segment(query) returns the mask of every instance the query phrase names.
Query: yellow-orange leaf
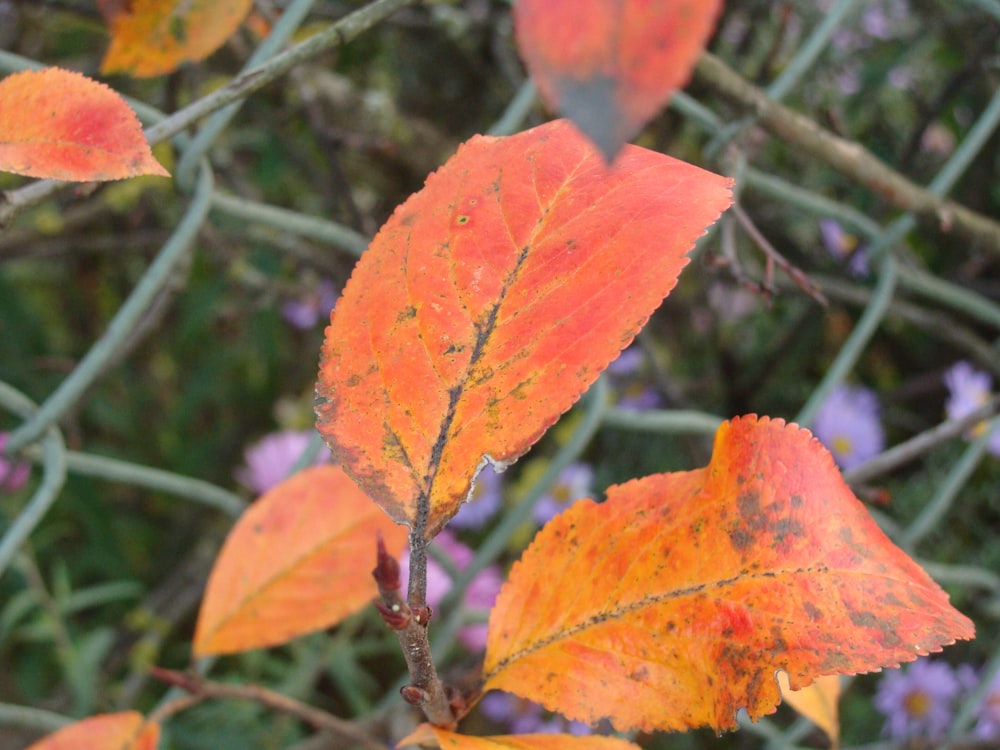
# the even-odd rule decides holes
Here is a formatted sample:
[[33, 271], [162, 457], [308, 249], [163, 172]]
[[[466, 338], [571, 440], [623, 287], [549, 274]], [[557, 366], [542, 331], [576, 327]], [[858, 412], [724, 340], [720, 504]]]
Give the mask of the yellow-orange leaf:
[[406, 529], [389, 521], [338, 467], [320, 466], [301, 471], [260, 497], [241, 517], [227, 539], [212, 570], [196, 628], [193, 649], [197, 656], [234, 652], [281, 644], [308, 632], [332, 626], [370, 602], [378, 594], [371, 572], [375, 564], [377, 535], [381, 531], [389, 554], [398, 555], [406, 544]]
[[30, 746], [27, 750], [122, 750], [156, 750], [159, 740], [160, 728], [156, 722], [146, 722], [140, 713], [133, 711], [119, 713], [93, 716], [67, 726], [43, 738]]
[[785, 669], [792, 688], [800, 688], [825, 674], [866, 672], [908, 661], [975, 633], [972, 622], [948, 605], [948, 597], [927, 574], [887, 539], [843, 481], [828, 452], [806, 430], [774, 420], [743, 417], [719, 427], [710, 464], [702, 470], [650, 476], [609, 489], [606, 502], [580, 501], [546, 525], [514, 568], [491, 613], [484, 669], [485, 688], [507, 690], [575, 719], [592, 722], [607, 715], [618, 729], [677, 730], [707, 725], [721, 731], [735, 726], [736, 710], [745, 706], [752, 719], [773, 711], [780, 699], [774, 672]]
[[477, 737], [458, 734], [425, 723], [420, 725], [415, 731], [397, 743], [397, 749], [412, 745], [441, 748], [441, 750], [638, 750], [637, 746], [630, 742], [616, 738], [597, 736], [577, 736], [565, 734], [529, 734], [525, 735]]
[[148, 77], [173, 72], [181, 63], [199, 61], [218, 49], [237, 29], [249, 12], [253, 0], [129, 0], [99, 0], [99, 6], [110, 28], [112, 40], [101, 66], [101, 73], [124, 72], [136, 77]]
[[517, 459], [565, 412], [630, 341], [673, 286], [695, 241], [730, 203], [729, 180], [655, 152], [627, 146], [614, 168], [608, 169], [594, 147], [566, 121], [556, 121], [508, 138], [474, 137], [391, 216], [358, 263], [327, 328], [318, 383], [318, 427], [340, 464], [389, 515], [430, 539], [446, 524], [469, 494], [472, 478], [488, 459], [502, 466]]
[[120, 96], [105, 85], [74, 72], [53, 68], [16, 73], [0, 81], [0, 170], [35, 177], [72, 181], [106, 181], [147, 174], [170, 176], [152, 155], [137, 117]]
[[837, 675], [822, 676], [813, 683], [799, 690], [792, 690], [789, 685], [787, 675], [780, 671], [777, 676], [783, 700], [795, 710], [818, 726], [831, 741], [831, 750], [836, 750], [839, 746], [840, 729], [838, 703], [841, 692], [840, 679]]
[[722, 4], [719, 0], [520, 0], [514, 6], [515, 31], [520, 51], [545, 101], [556, 111], [571, 118], [597, 144], [609, 159], [664, 105], [674, 91], [686, 83], [697, 58], [707, 42]]

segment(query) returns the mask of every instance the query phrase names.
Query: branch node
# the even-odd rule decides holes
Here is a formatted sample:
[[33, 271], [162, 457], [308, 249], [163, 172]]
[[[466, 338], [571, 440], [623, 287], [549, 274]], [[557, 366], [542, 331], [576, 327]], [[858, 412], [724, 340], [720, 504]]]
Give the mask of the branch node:
[[430, 702], [431, 698], [430, 694], [427, 690], [415, 685], [406, 685], [400, 688], [400, 693], [403, 699], [408, 703], [415, 706], [422, 706]]

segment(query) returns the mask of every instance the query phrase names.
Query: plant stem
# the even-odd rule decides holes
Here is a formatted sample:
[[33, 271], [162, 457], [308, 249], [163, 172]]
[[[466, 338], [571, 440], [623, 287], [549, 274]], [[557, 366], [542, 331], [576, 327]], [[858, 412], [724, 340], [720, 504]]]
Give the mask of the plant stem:
[[[763, 127], [792, 146], [820, 159], [897, 207], [913, 213], [926, 223], [944, 231], [955, 231], [994, 253], [1000, 254], [1000, 224], [952, 201], [943, 199], [913, 182], [888, 166], [860, 144], [840, 138], [804, 116], [776, 102], [744, 79], [715, 56], [705, 52], [695, 68], [695, 77], [723, 97], [753, 112]], [[990, 105], [987, 119], [993, 122], [993, 109], [1000, 109], [1000, 93]]]
[[385, 745], [351, 722], [258, 685], [240, 685], [212, 682], [193, 674], [153, 667], [150, 671], [158, 678], [191, 694], [162, 705], [149, 715], [149, 721], [161, 722], [179, 712], [210, 698], [250, 700], [272, 709], [298, 718], [315, 728], [327, 730], [354, 742], [368, 750], [385, 750]]

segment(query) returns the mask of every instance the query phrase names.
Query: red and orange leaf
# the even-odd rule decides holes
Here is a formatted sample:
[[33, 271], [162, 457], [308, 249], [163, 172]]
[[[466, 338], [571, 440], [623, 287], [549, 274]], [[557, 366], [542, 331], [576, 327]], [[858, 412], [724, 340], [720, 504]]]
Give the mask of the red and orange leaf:
[[83, 748], [90, 750], [156, 750], [159, 741], [160, 727], [156, 722], [146, 722], [142, 714], [135, 711], [129, 711], [118, 713], [93, 716], [71, 724], [43, 738], [30, 746], [27, 750], [79, 750]]
[[707, 725], [718, 730], [734, 728], [737, 710], [745, 706], [752, 719], [773, 711], [780, 698], [774, 672], [785, 669], [795, 690], [826, 674], [867, 672], [908, 661], [975, 634], [972, 622], [949, 605], [947, 596], [914, 561], [889, 541], [843, 481], [828, 452], [806, 430], [774, 420], [743, 417], [719, 427], [710, 464], [704, 469], [651, 476], [608, 489], [607, 502], [580, 501], [545, 526], [514, 568], [491, 613], [484, 669], [485, 688], [510, 691], [574, 719], [592, 722], [607, 715], [618, 729], [680, 730]]
[[105, 85], [74, 72], [53, 68], [38, 71], [28, 71], [12, 74], [0, 82], [0, 170], [34, 177], [73, 181], [107, 181], [147, 174], [165, 176], [170, 175], [154, 158], [136, 116], [120, 96]]
[[599, 736], [579, 736], [564, 734], [531, 734], [511, 736], [497, 736], [481, 737], [461, 735], [424, 723], [409, 735], [397, 743], [397, 748], [415, 745], [440, 748], [444, 750], [638, 750], [637, 745], [622, 739]]
[[722, 4], [721, 0], [518, 0], [514, 7], [515, 30], [520, 53], [548, 106], [568, 117], [597, 144], [609, 162], [619, 150], [666, 103], [673, 92], [685, 84], [714, 27]]
[[101, 66], [101, 73], [126, 73], [136, 77], [150, 77], [173, 72], [183, 63], [202, 60], [217, 49], [232, 35], [247, 16], [252, 6], [252, 0], [129, 0], [99, 0], [99, 6], [110, 29], [112, 40]]
[[406, 544], [406, 529], [391, 522], [338, 467], [324, 465], [304, 470], [262, 495], [240, 518], [227, 539], [212, 570], [196, 628], [193, 649], [196, 656], [235, 652], [281, 644], [301, 635], [333, 625], [367, 605], [378, 594], [371, 572], [376, 562], [376, 537], [381, 531], [389, 554], [398, 555]]
[[799, 690], [790, 689], [787, 675], [783, 672], [778, 672], [777, 677], [783, 700], [797, 712], [811, 721], [825, 733], [831, 742], [831, 750], [839, 748], [840, 728], [838, 704], [841, 692], [840, 678], [834, 674], [820, 677], [813, 683]]
[[470, 481], [487, 460], [502, 466], [517, 459], [566, 411], [628, 343], [673, 287], [695, 241], [731, 202], [728, 180], [658, 153], [629, 146], [613, 169], [608, 169], [590, 143], [563, 120], [506, 138], [476, 136], [396, 210], [357, 265], [327, 328], [318, 382], [318, 427], [340, 464], [391, 517], [432, 538], [457, 511], [470, 492]]

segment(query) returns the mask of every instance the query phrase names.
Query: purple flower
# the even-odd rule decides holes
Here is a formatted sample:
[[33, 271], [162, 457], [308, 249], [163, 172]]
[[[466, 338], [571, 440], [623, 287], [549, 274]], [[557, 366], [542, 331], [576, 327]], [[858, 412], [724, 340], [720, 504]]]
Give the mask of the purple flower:
[[3, 454], [8, 438], [8, 433], [0, 433], [0, 492], [14, 493], [26, 484], [30, 475], [31, 468], [29, 462], [7, 459]]
[[[490, 565], [481, 571], [469, 584], [463, 602], [464, 608], [472, 613], [486, 614], [492, 608], [502, 584], [500, 569], [497, 565]], [[432, 610], [436, 610], [452, 588], [452, 580], [443, 566], [428, 554], [426, 600]], [[474, 552], [446, 530], [437, 535], [432, 543], [450, 559], [458, 571], [464, 570], [474, 558]], [[485, 622], [465, 626], [458, 631], [458, 639], [471, 651], [479, 651], [485, 648], [487, 627]], [[406, 550], [400, 560], [401, 580], [405, 582], [409, 581], [409, 550]]]
[[866, 245], [862, 244], [857, 236], [845, 232], [840, 223], [832, 219], [824, 219], [819, 222], [820, 235], [823, 243], [830, 255], [839, 263], [846, 265], [853, 276], [864, 276], [869, 274], [867, 251]]
[[1000, 739], [1000, 671], [994, 675], [987, 691], [977, 709], [977, 722], [973, 731], [976, 737], [985, 740], [995, 741]]
[[622, 352], [606, 369], [610, 382], [618, 397], [616, 406], [622, 409], [636, 411], [657, 408], [664, 403], [660, 394], [654, 387], [643, 381], [640, 374], [646, 355], [639, 346], [631, 346]]
[[477, 529], [481, 528], [490, 521], [500, 508], [502, 501], [502, 479], [500, 474], [496, 472], [492, 464], [488, 463], [475, 478], [471, 495], [461, 507], [458, 513], [449, 521], [449, 525], [461, 529]]
[[333, 283], [328, 280], [322, 280], [317, 284], [316, 289], [310, 292], [301, 299], [286, 301], [281, 307], [282, 314], [286, 321], [294, 327], [304, 330], [308, 330], [314, 327], [322, 320], [328, 320], [331, 311], [337, 302], [338, 294]]
[[817, 412], [813, 424], [813, 434], [825, 445], [841, 468], [847, 470], [859, 465], [880, 453], [885, 448], [885, 437], [879, 418], [880, 407], [875, 393], [866, 387], [839, 385], [831, 393]]
[[582, 722], [571, 721], [558, 714], [549, 714], [539, 705], [508, 693], [495, 691], [484, 696], [480, 703], [480, 709], [485, 716], [495, 722], [505, 724], [515, 734], [546, 734], [567, 733], [579, 736], [593, 733], [592, 727]]
[[[948, 419], [958, 420], [968, 415], [991, 399], [992, 377], [986, 372], [975, 369], [969, 362], [959, 361], [945, 372], [943, 378], [949, 393], [945, 408]], [[993, 455], [1000, 456], [1000, 429], [994, 429], [989, 439], [988, 450]], [[976, 425], [969, 433], [970, 438], [978, 437], [989, 427], [989, 423], [985, 421]]]
[[[266, 435], [257, 442], [245, 449], [244, 454], [245, 465], [236, 470], [235, 475], [238, 481], [259, 495], [266, 492], [288, 477], [293, 467], [310, 443], [312, 432], [307, 430], [301, 431], [286, 430]], [[326, 450], [322, 450], [316, 460], [317, 465], [329, 460], [330, 456]]]
[[587, 464], [578, 462], [571, 464], [564, 468], [550, 489], [539, 501], [534, 509], [534, 516], [537, 522], [545, 523], [563, 510], [575, 501], [591, 494], [594, 475], [593, 469]]
[[936, 740], [942, 738], [952, 720], [952, 705], [962, 688], [960, 681], [951, 667], [946, 662], [922, 659], [915, 662], [905, 670], [891, 670], [886, 672], [879, 685], [874, 700], [875, 708], [886, 717], [883, 734], [895, 740], [914, 738]]

